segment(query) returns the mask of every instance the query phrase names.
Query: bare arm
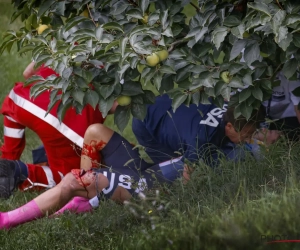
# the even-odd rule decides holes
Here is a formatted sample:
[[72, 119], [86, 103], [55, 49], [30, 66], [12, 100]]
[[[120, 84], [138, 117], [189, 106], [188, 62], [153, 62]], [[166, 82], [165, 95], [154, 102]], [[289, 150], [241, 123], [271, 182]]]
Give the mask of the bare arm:
[[31, 77], [31, 76], [35, 74], [36, 70], [34, 67], [35, 63], [36, 62], [31, 62], [26, 68], [23, 73], [24, 78], [27, 79]]

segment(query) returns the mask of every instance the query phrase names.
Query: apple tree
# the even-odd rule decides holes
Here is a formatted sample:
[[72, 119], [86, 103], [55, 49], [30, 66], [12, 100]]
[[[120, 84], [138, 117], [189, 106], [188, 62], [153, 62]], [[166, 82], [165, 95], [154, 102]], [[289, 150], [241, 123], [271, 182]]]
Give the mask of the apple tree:
[[0, 53], [11, 48], [16, 43], [19, 54], [31, 53], [37, 67], [43, 64], [52, 68], [58, 73], [59, 77], [51, 76], [45, 79], [39, 76], [34, 76], [27, 80], [26, 84], [38, 81], [31, 89], [31, 94], [34, 98], [47, 89], [51, 91], [50, 109], [59, 101], [58, 113], [61, 120], [67, 108], [74, 106], [79, 114], [83, 107], [88, 104], [100, 109], [105, 117], [116, 99], [122, 100], [115, 113], [115, 122], [120, 130], [124, 129], [132, 115], [142, 120], [146, 113], [146, 105], [154, 102], [156, 93], [168, 93], [172, 100], [172, 104], [174, 111], [180, 105], [206, 103], [211, 99], [217, 106], [222, 106], [225, 99], [230, 100], [230, 105], [236, 105], [235, 114], [249, 117], [253, 109], [258, 108], [261, 102], [269, 98], [273, 87], [279, 84], [275, 77], [280, 70], [289, 79], [296, 79], [300, 57], [300, 1], [288, 0], [207, 0], [190, 1], [186, 0], [12, 0], [15, 10], [10, 21], [20, 17], [24, 24], [19, 30], [7, 31], [4, 35], [0, 49]]

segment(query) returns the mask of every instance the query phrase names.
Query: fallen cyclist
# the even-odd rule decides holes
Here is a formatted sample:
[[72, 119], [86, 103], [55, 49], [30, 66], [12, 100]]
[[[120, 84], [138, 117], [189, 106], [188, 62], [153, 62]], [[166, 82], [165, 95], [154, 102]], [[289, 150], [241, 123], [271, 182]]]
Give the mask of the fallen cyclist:
[[[170, 156], [169, 161], [158, 164], [152, 165], [141, 159], [137, 150], [133, 150], [133, 146], [117, 133], [101, 124], [92, 124], [87, 130], [84, 137], [84, 143], [87, 145], [99, 145], [98, 149], [107, 168], [96, 169], [92, 168], [92, 163], [90, 158], [85, 153], [81, 158], [81, 169], [75, 169], [66, 175], [59, 184], [45, 192], [26, 204], [12, 211], [0, 213], [0, 228], [4, 229], [8, 229], [23, 223], [54, 213], [59, 214], [66, 210], [73, 212], [89, 211], [90, 205], [87, 199], [93, 198], [97, 203], [100, 197], [103, 197], [122, 202], [129, 199], [134, 195], [146, 189], [151, 189], [156, 182], [165, 183], [170, 183], [183, 175], [185, 179], [189, 180], [189, 170], [182, 157], [176, 158]], [[219, 118], [220, 123], [214, 123], [216, 129], [223, 131], [223, 137], [221, 141], [228, 140], [236, 144], [242, 143], [249, 139], [258, 127], [264, 116], [260, 110], [253, 112], [249, 121], [242, 117], [235, 119], [233, 117], [233, 108], [224, 111], [224, 119], [222, 113], [218, 113], [218, 116], [214, 118], [216, 122]], [[202, 106], [205, 111], [201, 114], [197, 111], [198, 116], [197, 121], [199, 133], [212, 133], [210, 120], [212, 115], [211, 111], [216, 109], [213, 105], [207, 105], [212, 107]], [[74, 203], [74, 198], [83, 197], [83, 202], [78, 201]], [[11, 181], [9, 177], [2, 177], [2, 183], [6, 180], [7, 182]], [[173, 117], [181, 114], [180, 110], [173, 113]], [[198, 140], [198, 144], [207, 144], [207, 139], [202, 142]], [[222, 150], [219, 144], [214, 145]], [[170, 137], [173, 130], [170, 129]], [[184, 107], [181, 112], [185, 112]], [[179, 133], [181, 136], [185, 133]]]

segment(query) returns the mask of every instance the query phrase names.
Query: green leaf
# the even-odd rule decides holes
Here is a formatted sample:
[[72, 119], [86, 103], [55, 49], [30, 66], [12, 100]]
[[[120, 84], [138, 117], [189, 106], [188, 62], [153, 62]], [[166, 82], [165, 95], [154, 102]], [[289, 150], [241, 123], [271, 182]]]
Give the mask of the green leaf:
[[212, 78], [210, 73], [208, 72], [204, 72], [200, 74], [198, 78], [194, 78], [192, 82], [192, 87], [191, 85], [190, 90], [192, 90], [196, 89], [200, 87], [207, 87], [209, 88], [214, 86], [215, 82], [216, 81]]
[[286, 37], [287, 38], [285, 38], [278, 43], [278, 44], [283, 50], [284, 51], [288, 50], [287, 49], [290, 45], [290, 44], [293, 40], [293, 34], [288, 33]]
[[79, 16], [77, 16], [73, 18], [68, 21], [65, 26], [65, 31], [67, 31], [72, 28], [79, 23], [89, 19], [85, 18], [87, 17]]
[[122, 132], [124, 130], [128, 123], [130, 118], [130, 106], [117, 106], [117, 107], [114, 114], [114, 122], [117, 126], [120, 131]]
[[149, 5], [149, 0], [140, 0], [139, 3], [140, 1], [139, 5], [140, 3], [140, 7], [142, 11], [143, 15], [144, 15], [147, 10], [147, 9]]
[[300, 34], [298, 33], [294, 33], [293, 36], [293, 42], [295, 45], [296, 46], [299, 48], [300, 48]]
[[60, 124], [63, 120], [67, 111], [68, 111], [70, 107], [71, 109], [72, 103], [72, 99], [68, 99], [65, 103], [61, 102], [60, 103], [57, 109], [57, 116], [60, 122]]
[[213, 30], [212, 35], [212, 41], [215, 45], [217, 49], [219, 49], [221, 44], [224, 40], [226, 36], [228, 33], [228, 31], [226, 27], [217, 27], [217, 28]]
[[229, 61], [231, 61], [237, 57], [245, 47], [246, 45], [246, 41], [244, 40], [236, 40], [233, 45], [230, 53], [230, 57]]
[[104, 29], [100, 26], [96, 28], [95, 35], [96, 38], [99, 42], [101, 40], [103, 35]]
[[242, 80], [245, 86], [253, 85], [252, 84], [252, 77], [250, 73], [245, 75], [244, 76]]
[[96, 92], [92, 90], [88, 90], [85, 94], [85, 99], [86, 103], [90, 104], [95, 110], [97, 103], [98, 105], [99, 100], [99, 96]]
[[298, 67], [298, 62], [295, 58], [291, 58], [293, 59], [288, 60], [284, 65], [282, 70], [286, 78], [289, 79], [294, 75]]
[[227, 86], [223, 88], [222, 87], [221, 93], [222, 97], [226, 100], [230, 100], [231, 92], [231, 88]]
[[102, 26], [103, 29], [110, 30], [110, 29], [113, 30], [118, 30], [124, 33], [123, 28], [119, 23], [115, 22], [109, 22], [103, 25]]
[[141, 84], [139, 82], [129, 81], [125, 81], [125, 84], [124, 82], [121, 94], [123, 95], [132, 96], [144, 93], [142, 89]]
[[299, 14], [290, 14], [292, 15], [288, 15], [285, 20], [285, 24], [288, 25], [295, 24], [293, 23], [300, 22], [300, 18]]
[[128, 8], [129, 4], [125, 4], [123, 1], [119, 1], [115, 3], [110, 14], [114, 16], [120, 15], [122, 13]]
[[137, 119], [143, 120], [145, 118], [147, 111], [146, 105], [145, 104], [133, 103], [131, 105], [131, 113], [133, 116], [134, 117], [139, 118]]
[[176, 73], [172, 67], [165, 65], [164, 65], [160, 67], [159, 70], [160, 72], [168, 74], [176, 74]]
[[71, 75], [73, 71], [73, 67], [67, 67], [69, 68], [65, 68], [62, 73], [62, 77], [66, 79], [68, 79]]
[[161, 72], [156, 72], [153, 78], [153, 83], [157, 90], [158, 90], [160, 89], [163, 75]]
[[83, 102], [85, 94], [81, 89], [76, 89], [72, 91], [72, 94], [71, 94], [74, 99], [75, 100], [82, 105], [83, 105]]
[[115, 87], [113, 86], [115, 85], [100, 85], [98, 88], [99, 92], [104, 99], [107, 99], [113, 92]]
[[89, 37], [92, 38], [90, 37], [96, 38], [95, 35], [95, 31], [90, 29], [80, 29], [78, 30], [71, 35], [75, 35], [73, 36], [81, 35], [85, 35], [85, 37]]
[[245, 66], [239, 63], [232, 63], [231, 65], [230, 63], [229, 70], [228, 68], [230, 75], [233, 75], [239, 72], [239, 71]]
[[121, 53], [122, 57], [124, 57], [126, 46], [129, 39], [128, 37], [124, 37], [124, 38], [120, 40], [120, 45]]
[[223, 25], [228, 27], [232, 27], [237, 26], [241, 23], [241, 21], [238, 17], [234, 15], [229, 15], [231, 16], [227, 16], [224, 20]]
[[162, 29], [164, 30], [168, 27], [169, 23], [168, 18], [168, 10], [165, 10], [165, 12], [164, 10], [162, 14], [161, 12], [161, 21]]
[[263, 101], [263, 94], [262, 90], [258, 87], [256, 87], [252, 89], [252, 94], [257, 100], [262, 101]]
[[176, 110], [180, 105], [184, 103], [188, 96], [182, 93], [181, 93], [177, 95], [173, 98], [172, 103], [173, 111], [176, 112]]
[[115, 40], [113, 41], [106, 46], [105, 49], [105, 53], [111, 49], [112, 48], [116, 46], [119, 46], [120, 41], [119, 40]]
[[150, 14], [148, 18], [148, 24], [151, 26], [155, 24], [159, 19], [159, 13], [155, 12], [154, 12]]
[[244, 52], [244, 59], [248, 66], [249, 66], [255, 61], [260, 59], [261, 58], [260, 54], [260, 50], [259, 45], [257, 42], [254, 43], [247, 46]]
[[241, 103], [240, 108], [242, 115], [248, 120], [251, 116], [253, 109], [253, 107], [251, 106], [247, 106], [245, 102], [243, 103]]
[[143, 17], [143, 16], [142, 12], [138, 9], [134, 8], [136, 9], [131, 9], [126, 12], [126, 15], [130, 17], [138, 19], [142, 19]]
[[41, 76], [38, 75], [34, 75], [29, 78], [27, 80], [26, 78], [25, 85], [26, 86], [34, 82], [43, 80], [45, 79]]
[[167, 27], [164, 31], [164, 32], [160, 34], [168, 37], [173, 37], [173, 33], [171, 27]]
[[51, 6], [54, 2], [53, 0], [48, 0], [44, 1], [39, 7], [38, 10], [38, 17], [40, 18]]
[[103, 99], [100, 95], [99, 99], [99, 103], [98, 107], [103, 117], [104, 118], [105, 118], [112, 107], [114, 103], [115, 99], [115, 97], [113, 96], [111, 96], [106, 99]]
[[241, 24], [237, 26], [232, 28], [231, 31], [231, 33], [235, 36], [240, 39], [243, 39], [243, 36], [245, 32], [245, 25], [243, 24]]
[[241, 79], [238, 77], [233, 77], [231, 81], [229, 82], [228, 86], [234, 88], [243, 88], [244, 86], [242, 83]]
[[255, 2], [253, 3], [248, 3], [247, 5], [248, 7], [258, 11], [262, 12], [271, 17], [271, 14], [269, 10], [268, 5], [267, 5], [264, 3], [259, 2]]
[[155, 101], [155, 96], [153, 92], [149, 90], [144, 90], [144, 96], [143, 94], [144, 102], [144, 103], [151, 104], [153, 104]]
[[242, 90], [239, 94], [239, 103], [241, 103], [248, 99], [251, 95], [251, 90], [247, 88], [247, 89]]

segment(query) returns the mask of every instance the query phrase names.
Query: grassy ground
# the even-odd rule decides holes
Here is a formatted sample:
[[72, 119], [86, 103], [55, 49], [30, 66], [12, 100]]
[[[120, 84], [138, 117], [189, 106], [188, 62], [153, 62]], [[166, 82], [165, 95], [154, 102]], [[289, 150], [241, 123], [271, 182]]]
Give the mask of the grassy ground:
[[[69, 214], [55, 219], [46, 218], [20, 226], [10, 231], [0, 231], [0, 249], [150, 249], [300, 249], [300, 243], [281, 243], [267, 244], [267, 241], [283, 239], [300, 240], [300, 216], [299, 212], [300, 200], [299, 170], [300, 160], [300, 148], [298, 144], [290, 144], [284, 141], [280, 141], [263, 154], [262, 160], [258, 161], [249, 156], [244, 162], [233, 163], [224, 161], [219, 168], [214, 171], [200, 164], [196, 168], [191, 181], [185, 186], [179, 180], [171, 187], [157, 187], [158, 196], [155, 191], [148, 193], [146, 200], [134, 199], [125, 207], [108, 201], [102, 202], [100, 207], [92, 214], [76, 215]], [[0, 103], [12, 87], [13, 83], [22, 79], [22, 71], [30, 61], [30, 57], [19, 57], [14, 49], [11, 54], [4, 53], [1, 57], [1, 63], [0, 72], [2, 77], [0, 85]], [[8, 200], [0, 200], [0, 211], [10, 210], [25, 203], [37, 195], [36, 193], [26, 193], [18, 192]], [[11, 13], [11, 7], [9, 1], [0, 1], [0, 33], [7, 29], [13, 29], [21, 23], [10, 26], [8, 17]], [[31, 162], [31, 149], [39, 145], [39, 141], [34, 134], [27, 130], [27, 147], [22, 159]], [[133, 138], [129, 128], [125, 133], [126, 138]], [[113, 127], [111, 117], [106, 123]], [[4, 135], [1, 130], [0, 138]]]

